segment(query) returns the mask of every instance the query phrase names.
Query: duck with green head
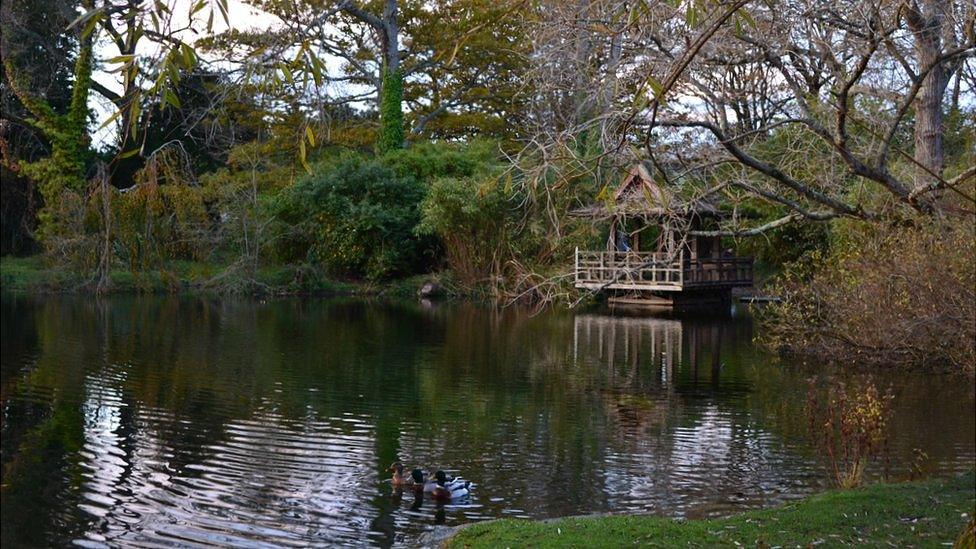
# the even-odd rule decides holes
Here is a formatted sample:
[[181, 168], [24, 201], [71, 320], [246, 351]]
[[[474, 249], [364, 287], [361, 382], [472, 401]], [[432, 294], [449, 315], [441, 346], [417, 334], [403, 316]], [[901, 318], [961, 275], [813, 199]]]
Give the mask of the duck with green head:
[[436, 481], [428, 479], [428, 477], [421, 469], [417, 468], [411, 471], [411, 475], [412, 485], [415, 491], [420, 492], [432, 492], [436, 485]]
[[458, 477], [449, 478], [444, 471], [438, 470], [434, 476], [434, 486], [432, 492], [434, 499], [441, 501], [447, 501], [459, 499], [469, 495], [470, 482], [464, 480]]

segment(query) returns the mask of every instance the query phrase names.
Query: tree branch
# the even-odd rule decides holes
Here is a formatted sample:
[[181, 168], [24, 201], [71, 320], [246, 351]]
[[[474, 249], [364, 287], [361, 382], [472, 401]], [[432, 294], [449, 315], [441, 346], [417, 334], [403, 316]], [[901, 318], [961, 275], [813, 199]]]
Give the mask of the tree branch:
[[863, 218], [867, 216], [864, 212], [847, 204], [811, 188], [807, 185], [798, 181], [781, 170], [750, 155], [744, 151], [724, 134], [718, 127], [709, 122], [699, 121], [664, 120], [655, 123], [656, 126], [671, 127], [701, 128], [710, 131], [724, 148], [738, 160], [745, 165], [775, 180], [809, 199], [828, 207], [838, 213], [852, 217]]
[[[760, 235], [765, 232], [788, 224], [805, 217], [798, 213], [792, 213], [760, 226], [747, 229], [733, 230], [716, 230], [708, 231], [696, 230], [688, 231], [689, 235], [694, 236], [717, 237], [744, 237]], [[828, 212], [820, 212], [821, 219], [826, 220], [837, 216]]]
[[102, 84], [98, 82], [93, 80], [91, 84], [92, 90], [97, 92], [107, 99], [118, 105], [123, 99], [121, 95], [113, 91], [106, 87]]
[[344, 0], [338, 5], [337, 9], [344, 12], [361, 21], [369, 25], [379, 32], [383, 33], [386, 29], [386, 24], [382, 19], [370, 13], [361, 7], [358, 3], [351, 0]]

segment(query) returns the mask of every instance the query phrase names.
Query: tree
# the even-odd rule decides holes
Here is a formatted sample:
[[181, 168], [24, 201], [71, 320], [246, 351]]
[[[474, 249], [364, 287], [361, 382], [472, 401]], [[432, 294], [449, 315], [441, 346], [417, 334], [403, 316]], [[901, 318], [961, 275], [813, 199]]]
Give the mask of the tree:
[[[492, 4], [483, 0], [440, 0], [433, 2], [394, 0], [363, 2], [349, 0], [323, 3], [306, 0], [284, 3], [265, 0], [253, 0], [255, 6], [278, 19], [270, 28], [255, 32], [232, 31], [214, 41], [214, 46], [244, 69], [270, 83], [279, 83], [302, 91], [310, 103], [374, 105], [379, 115], [378, 150], [385, 151], [401, 147], [405, 138], [424, 135], [436, 119], [456, 115], [480, 122], [486, 120], [471, 116], [480, 106], [495, 103], [494, 111], [514, 87], [506, 83], [507, 90], [497, 98], [487, 98], [496, 74], [512, 79], [508, 67], [517, 66], [519, 58], [505, 52], [514, 39], [508, 23], [525, 2], [510, 0]], [[330, 59], [341, 61], [339, 72], [326, 70]], [[247, 45], [247, 53], [240, 55], [241, 44]], [[404, 113], [404, 102], [411, 110]]]
[[[786, 216], [759, 227], [741, 227], [736, 215], [725, 234], [755, 234], [801, 218], [824, 220], [839, 216], [875, 220], [897, 205], [924, 215], [940, 215], [949, 207], [931, 195], [946, 190], [971, 207], [975, 200], [958, 186], [976, 172], [967, 166], [950, 178], [942, 177], [940, 122], [948, 79], [959, 83], [976, 50], [973, 9], [948, 2], [830, 1], [797, 0], [775, 4], [715, 1], [631, 3], [612, 0], [583, 1], [571, 16], [553, 19], [539, 47], [539, 61], [556, 73], [539, 83], [537, 97], [555, 91], [588, 108], [567, 110], [578, 118], [538, 140], [550, 152], [602, 128], [600, 154], [613, 156], [622, 165], [649, 156], [662, 183], [681, 189], [690, 200], [721, 192], [734, 199], [742, 194], [787, 208]], [[560, 56], [585, 61], [563, 71], [548, 52], [565, 52], [571, 46], [583, 55]], [[905, 128], [914, 119], [915, 147], [904, 141]], [[788, 147], [776, 149], [761, 146], [774, 136]], [[905, 178], [905, 164], [926, 177]], [[889, 200], [871, 202], [878, 191]], [[619, 63], [614, 63], [614, 51], [622, 52]], [[588, 74], [578, 67], [594, 67]], [[888, 161], [897, 155], [898, 166]]]
[[441, 0], [417, 5], [408, 18], [407, 30], [410, 34], [412, 48], [419, 51], [439, 52], [443, 62], [424, 63], [404, 85], [405, 101], [409, 109], [409, 136], [416, 138], [423, 136], [444, 139], [457, 139], [485, 136], [513, 139], [524, 135], [526, 95], [524, 81], [529, 59], [528, 40], [531, 9], [528, 3], [484, 0]]
[[[26, 75], [30, 80], [29, 87], [58, 113], [64, 114], [70, 106], [75, 50], [74, 36], [61, 31], [69, 24], [76, 5], [70, 2], [50, 1], [26, 2], [13, 0], [1, 8], [3, 40], [7, 42], [10, 61], [18, 67], [27, 67]], [[33, 180], [23, 174], [22, 165], [32, 163], [49, 154], [50, 143], [30, 120], [33, 116], [25, 107], [11, 88], [4, 64], [0, 64], [0, 169], [2, 173], [2, 244], [0, 250], [4, 254], [33, 252], [36, 244], [33, 234], [36, 227], [36, 214], [42, 203]]]
[[22, 164], [23, 173], [38, 183], [40, 193], [48, 209], [42, 211], [40, 218], [42, 231], [52, 231], [57, 223], [50, 214], [51, 208], [59, 202], [64, 191], [82, 192], [86, 179], [85, 167], [88, 150], [88, 95], [91, 84], [93, 38], [91, 33], [80, 33], [76, 36], [77, 52], [73, 68], [70, 100], [63, 111], [59, 111], [37, 85], [30, 72], [22, 63], [30, 60], [30, 45], [37, 42], [32, 40], [17, 41], [28, 28], [22, 22], [28, 6], [9, 1], [0, 6], [0, 21], [4, 31], [0, 37], [0, 54], [3, 58], [4, 71], [9, 88], [30, 116], [24, 121], [37, 131], [50, 145], [50, 155]]
[[118, 120], [116, 151], [110, 167], [115, 185], [123, 188], [132, 184], [132, 175], [144, 165], [145, 158], [155, 150], [146, 147], [149, 134], [161, 111], [168, 107], [181, 108], [180, 93], [182, 76], [195, 72], [200, 61], [193, 43], [184, 41], [187, 34], [195, 37], [202, 31], [212, 34], [215, 12], [221, 13], [227, 22], [227, 0], [197, 0], [185, 6], [187, 11], [177, 11], [181, 4], [174, 0], [147, 3], [142, 0], [94, 0], [76, 23], [100, 31], [115, 52], [105, 61], [112, 66], [110, 72], [118, 75], [115, 89], [93, 81], [92, 89], [113, 103], [117, 110], [107, 123]]
[[375, 15], [359, 3], [352, 0], [343, 0], [336, 5], [338, 10], [367, 25], [374, 31], [376, 41], [379, 45], [381, 62], [379, 95], [380, 129], [377, 144], [378, 151], [382, 153], [401, 148], [404, 140], [403, 109], [402, 111], [404, 73], [401, 69], [400, 32], [398, 21], [399, 8], [398, 0], [383, 0], [381, 13]]
[[[914, 133], [915, 157], [917, 162], [915, 192], [925, 192], [928, 187], [937, 186], [944, 167], [943, 132], [943, 102], [950, 77], [960, 68], [964, 56], [952, 53], [961, 47], [966, 47], [962, 35], [952, 25], [962, 14], [963, 7], [945, 0], [923, 0], [920, 5], [918, 1], [906, 2], [901, 6], [904, 20], [914, 39], [915, 68], [906, 61], [902, 68], [912, 83], [913, 91], [918, 94]], [[890, 39], [892, 55], [902, 61], [906, 56], [900, 52]], [[970, 49], [973, 43], [972, 14], [973, 8], [970, 3], [969, 36]]]
[[[89, 132], [89, 91], [95, 89], [113, 101], [118, 109], [109, 122], [121, 117], [119, 156], [114, 160], [123, 160], [139, 153], [138, 149], [125, 150], [125, 146], [134, 144], [138, 123], [148, 121], [140, 116], [143, 104], [159, 98], [170, 106], [180, 106], [176, 93], [181, 73], [194, 67], [197, 59], [193, 48], [180, 39], [181, 33], [192, 29], [208, 4], [210, 9], [209, 33], [215, 9], [226, 15], [226, 0], [198, 0], [189, 5], [185, 26], [180, 26], [171, 6], [162, 0], [150, 4], [136, 0], [84, 0], [51, 10], [48, 16], [50, 25], [39, 33], [34, 31], [37, 7], [34, 3], [11, 0], [0, 7], [3, 31], [0, 37], [0, 53], [3, 57], [4, 83], [29, 115], [19, 121], [33, 127], [49, 146], [50, 155], [19, 164], [23, 174], [37, 183], [45, 207], [38, 213], [42, 239], [63, 231], [72, 232], [59, 217], [70, 217], [80, 224], [83, 213], [79, 207], [87, 198], [89, 160], [91, 156]], [[48, 67], [35, 65], [44, 58], [34, 55], [52, 39], [44, 37], [56, 36], [55, 43], [70, 44], [74, 54], [69, 101], [61, 109], [45, 95], [44, 78], [35, 77], [34, 72], [44, 72]], [[96, 59], [94, 45], [99, 35], [108, 36], [120, 54], [108, 60], [121, 75], [123, 92], [119, 94], [92, 80], [92, 70], [100, 60]], [[151, 40], [157, 46], [147, 59], [138, 53], [140, 43]], [[62, 63], [56, 59], [51, 65], [54, 75]], [[79, 7], [85, 11], [79, 15], [75, 10]], [[74, 206], [63, 208], [69, 202]]]

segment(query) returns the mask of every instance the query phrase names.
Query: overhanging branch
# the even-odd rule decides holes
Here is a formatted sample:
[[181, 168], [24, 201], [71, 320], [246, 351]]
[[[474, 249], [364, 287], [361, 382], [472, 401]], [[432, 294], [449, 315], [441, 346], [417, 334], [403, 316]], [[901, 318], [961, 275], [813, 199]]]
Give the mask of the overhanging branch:
[[[760, 226], [747, 229], [731, 230], [714, 230], [710, 231], [694, 230], [688, 232], [688, 234], [694, 236], [717, 237], [743, 237], [756, 236], [768, 231], [788, 224], [806, 217], [799, 213], [790, 213], [790, 214], [767, 223]], [[829, 219], [837, 216], [828, 212], [820, 212], [818, 218], [823, 219]]]

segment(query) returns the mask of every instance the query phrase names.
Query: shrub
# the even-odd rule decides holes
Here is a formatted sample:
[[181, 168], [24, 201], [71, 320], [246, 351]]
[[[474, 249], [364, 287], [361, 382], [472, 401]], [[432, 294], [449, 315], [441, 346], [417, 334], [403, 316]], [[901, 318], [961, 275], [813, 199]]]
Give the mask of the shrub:
[[70, 270], [81, 272], [91, 272], [99, 262], [99, 233], [102, 229], [102, 195], [93, 188], [83, 193], [65, 190], [49, 203], [45, 204], [42, 215], [49, 215], [51, 220], [57, 219], [57, 224], [51, 224], [41, 231], [46, 255], [53, 264], [64, 265]]
[[774, 289], [785, 301], [761, 312], [760, 318], [764, 327], [762, 341], [773, 348], [832, 361], [846, 361], [887, 366], [901, 365], [949, 368], [972, 373], [976, 362], [976, 265], [976, 236], [970, 219], [926, 220], [915, 225], [885, 226], [862, 224], [834, 226], [840, 235], [828, 252], [814, 252], [807, 260], [788, 269]]
[[255, 278], [257, 267], [267, 263], [266, 259], [280, 257], [275, 236], [281, 232], [273, 230], [274, 212], [271, 206], [276, 195], [294, 183], [299, 169], [291, 152], [280, 153], [280, 138], [265, 142], [257, 141], [236, 146], [229, 153], [228, 166], [201, 177], [209, 208], [215, 217], [219, 218], [218, 230], [220, 250], [226, 259], [234, 261], [236, 266], [245, 268], [244, 278]]
[[418, 228], [419, 233], [437, 235], [443, 244], [448, 263], [460, 284], [469, 288], [499, 274], [504, 251], [508, 241], [507, 232], [511, 209], [504, 186], [496, 176], [485, 175], [460, 178], [440, 178], [433, 183], [422, 208], [422, 221]]
[[205, 260], [212, 250], [212, 224], [207, 212], [201, 188], [182, 184], [159, 185], [154, 182], [143, 182], [116, 196], [113, 209], [112, 230], [116, 245], [116, 254], [133, 271], [156, 268], [171, 260]]
[[830, 380], [824, 392], [819, 389], [815, 380], [811, 379], [808, 395], [807, 412], [809, 423], [809, 432], [820, 457], [824, 461], [831, 480], [837, 487], [852, 488], [861, 485], [866, 466], [872, 461], [884, 456], [887, 452], [888, 424], [891, 414], [892, 393], [881, 394], [873, 382], [868, 380], [848, 384], [835, 380]]
[[491, 141], [477, 141], [463, 146], [441, 143], [417, 143], [406, 149], [395, 150], [382, 157], [383, 164], [389, 167], [400, 177], [412, 177], [420, 181], [430, 182], [439, 177], [468, 177], [487, 166], [497, 163], [498, 149], [496, 143]]
[[203, 260], [209, 257], [214, 247], [214, 223], [208, 213], [204, 189], [198, 185], [188, 165], [188, 160], [179, 148], [171, 147], [159, 150], [136, 175], [135, 185], [119, 193], [114, 193], [110, 230], [115, 243], [115, 255], [134, 272], [159, 267], [171, 260]]
[[301, 230], [289, 241], [293, 253], [304, 246], [310, 259], [320, 262], [335, 274], [380, 279], [400, 274], [409, 274], [421, 270], [424, 265], [424, 252], [431, 250], [431, 242], [414, 234], [414, 228], [420, 220], [419, 206], [425, 195], [424, 185], [411, 176], [400, 177], [390, 168], [377, 161], [351, 157], [331, 167], [319, 167], [315, 173], [302, 179], [284, 193], [276, 206], [276, 211], [281, 221]]

